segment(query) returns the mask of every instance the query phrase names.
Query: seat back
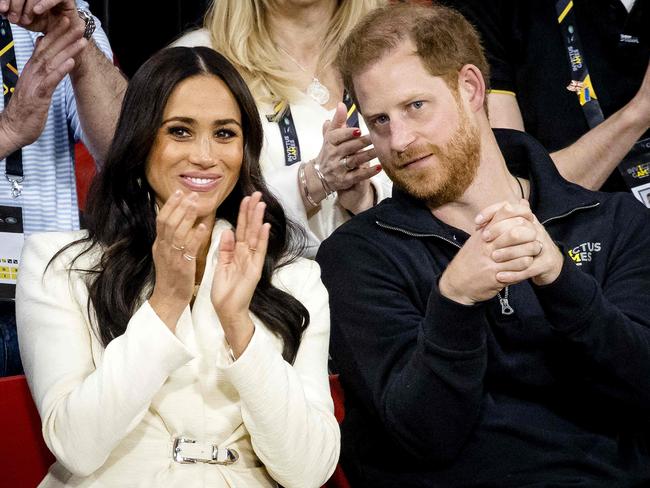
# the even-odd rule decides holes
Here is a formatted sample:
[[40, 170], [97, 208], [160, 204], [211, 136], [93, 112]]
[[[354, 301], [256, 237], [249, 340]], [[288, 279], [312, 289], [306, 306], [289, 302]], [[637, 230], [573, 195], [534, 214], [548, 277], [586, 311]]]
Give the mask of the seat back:
[[0, 486], [15, 488], [35, 488], [44, 477], [49, 467], [54, 461], [54, 457], [48, 449], [43, 440], [41, 430], [41, 422], [24, 375], [0, 378], [0, 431], [2, 435], [0, 442]]
[[[344, 402], [344, 393], [337, 374], [329, 376], [331, 394], [333, 399], [334, 404], [335, 416], [340, 425], [343, 420], [345, 415]], [[322, 488], [350, 488], [350, 486], [340, 464], [338, 464], [332, 476]]]

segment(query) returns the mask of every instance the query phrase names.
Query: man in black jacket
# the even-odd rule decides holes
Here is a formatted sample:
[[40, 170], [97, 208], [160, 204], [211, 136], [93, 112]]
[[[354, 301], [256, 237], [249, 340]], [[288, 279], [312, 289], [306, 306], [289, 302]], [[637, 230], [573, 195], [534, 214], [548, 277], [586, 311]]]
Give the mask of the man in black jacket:
[[392, 487], [649, 486], [650, 478], [650, 214], [628, 194], [594, 193], [562, 180], [543, 146], [522, 132], [490, 129], [485, 108], [487, 67], [476, 32], [458, 13], [442, 7], [429, 8], [401, 5], [378, 10], [362, 21], [340, 50], [337, 64], [367, 123], [378, 157], [396, 186], [392, 197], [340, 227], [321, 247], [317, 256], [330, 297], [332, 320], [331, 352], [346, 392], [346, 416], [343, 426], [343, 464], [354, 486]]

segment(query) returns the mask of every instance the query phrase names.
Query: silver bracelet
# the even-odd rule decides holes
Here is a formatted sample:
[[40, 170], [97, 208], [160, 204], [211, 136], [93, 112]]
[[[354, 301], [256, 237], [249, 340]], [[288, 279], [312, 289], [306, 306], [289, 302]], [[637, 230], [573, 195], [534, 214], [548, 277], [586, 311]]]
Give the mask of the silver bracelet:
[[315, 209], [319, 204], [314, 201], [310, 195], [308, 190], [306, 177], [305, 170], [305, 163], [301, 163], [298, 170], [298, 177], [301, 187], [302, 192], [306, 199]]
[[335, 191], [331, 189], [324, 176], [320, 170], [319, 163], [318, 163], [314, 161], [313, 166], [316, 173], [322, 185], [326, 195], [326, 199], [327, 199], [335, 193]]

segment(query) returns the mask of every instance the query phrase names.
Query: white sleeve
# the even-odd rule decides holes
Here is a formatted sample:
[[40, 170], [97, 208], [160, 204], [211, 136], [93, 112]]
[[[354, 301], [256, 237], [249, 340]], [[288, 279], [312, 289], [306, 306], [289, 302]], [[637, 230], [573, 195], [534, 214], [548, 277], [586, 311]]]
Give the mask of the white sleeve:
[[62, 244], [47, 234], [38, 234], [27, 238], [23, 252], [16, 296], [18, 332], [21, 356], [32, 394], [40, 414], [45, 442], [56, 457], [70, 472], [80, 476], [87, 476], [102, 466], [114, 448], [141, 421], [152, 399], [172, 372], [192, 359], [192, 355], [161, 321], [146, 301], [130, 319], [125, 333], [111, 342], [105, 350], [94, 353], [102, 358], [96, 364], [93, 355], [92, 329], [86, 311], [87, 291], [79, 272], [69, 273], [67, 269], [72, 250], [59, 257], [47, 268], [49, 261]]
[[297, 266], [302, 279], [295, 280], [297, 274], [291, 275], [296, 282], [287, 286], [309, 311], [310, 323], [304, 334], [293, 366], [287, 363], [268, 337], [257, 329], [244, 353], [231, 365], [223, 369], [227, 377], [238, 390], [242, 405], [242, 417], [251, 437], [253, 448], [273, 478], [285, 488], [307, 488], [322, 486], [335, 470], [340, 448], [340, 430], [333, 413], [333, 404], [329, 388], [327, 365], [329, 338], [329, 318], [328, 295], [320, 279], [319, 267], [314, 261], [302, 260]]

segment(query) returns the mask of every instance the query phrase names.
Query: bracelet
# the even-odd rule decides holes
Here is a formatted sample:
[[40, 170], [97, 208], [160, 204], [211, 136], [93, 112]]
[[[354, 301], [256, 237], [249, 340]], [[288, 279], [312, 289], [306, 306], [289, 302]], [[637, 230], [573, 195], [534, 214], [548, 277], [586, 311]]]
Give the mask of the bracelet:
[[315, 162], [313, 164], [314, 170], [320, 181], [322, 185], [326, 195], [325, 199], [326, 198], [327, 199], [335, 193], [335, 191], [330, 188], [329, 183], [328, 185], [324, 176], [320, 170], [319, 163]]
[[305, 163], [301, 163], [298, 170], [298, 177], [303, 195], [304, 195], [306, 200], [314, 207], [318, 207], [319, 204], [315, 202], [309, 193], [305, 172]]

